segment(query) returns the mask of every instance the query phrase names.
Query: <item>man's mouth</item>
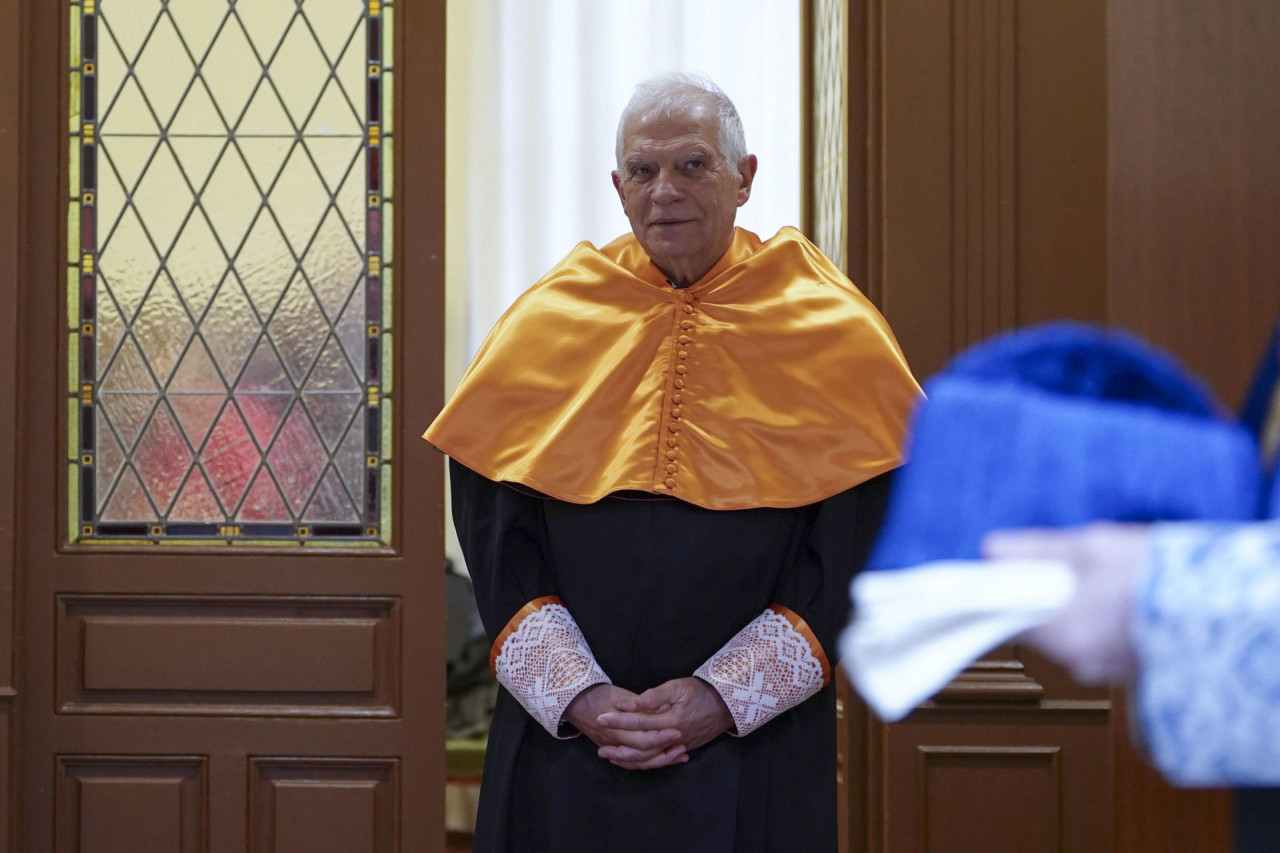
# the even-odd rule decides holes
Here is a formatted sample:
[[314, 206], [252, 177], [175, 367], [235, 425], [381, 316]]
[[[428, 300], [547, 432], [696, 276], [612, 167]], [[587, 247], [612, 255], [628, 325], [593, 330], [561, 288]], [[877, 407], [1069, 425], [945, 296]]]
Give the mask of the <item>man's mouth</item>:
[[670, 218], [661, 218], [653, 221], [651, 224], [655, 226], [670, 226], [684, 224], [693, 221], [688, 219]]

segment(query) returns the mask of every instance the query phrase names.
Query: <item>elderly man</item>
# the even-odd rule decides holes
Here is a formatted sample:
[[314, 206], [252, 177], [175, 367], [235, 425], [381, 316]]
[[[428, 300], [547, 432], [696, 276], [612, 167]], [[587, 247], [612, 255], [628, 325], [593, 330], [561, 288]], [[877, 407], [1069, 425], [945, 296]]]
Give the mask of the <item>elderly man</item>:
[[898, 465], [906, 419], [919, 391], [884, 320], [834, 265], [792, 228], [766, 241], [734, 226], [737, 208], [747, 201], [757, 168], [732, 102], [708, 80], [673, 74], [641, 84], [620, 119], [615, 185], [633, 232], [600, 249], [584, 243], [521, 297], [490, 334], [453, 398], [424, 436], [451, 457], [454, 517], [492, 647], [491, 664], [502, 686], [488, 745], [475, 851], [822, 851], [835, 849], [835, 740], [831, 653], [847, 607], [846, 591], [881, 517], [887, 473]]

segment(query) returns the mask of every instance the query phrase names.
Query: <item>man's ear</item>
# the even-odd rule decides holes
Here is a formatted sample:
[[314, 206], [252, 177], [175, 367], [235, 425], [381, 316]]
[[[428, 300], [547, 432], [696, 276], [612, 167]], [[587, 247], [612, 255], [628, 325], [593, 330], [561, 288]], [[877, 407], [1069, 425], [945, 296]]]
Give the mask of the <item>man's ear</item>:
[[626, 212], [626, 201], [623, 193], [622, 182], [619, 172], [615, 170], [611, 174], [613, 183], [623, 207], [624, 213]]
[[737, 205], [741, 206], [746, 203], [750, 195], [750, 191], [758, 166], [758, 161], [756, 155], [749, 155], [740, 162], [738, 168], [741, 182], [737, 194]]

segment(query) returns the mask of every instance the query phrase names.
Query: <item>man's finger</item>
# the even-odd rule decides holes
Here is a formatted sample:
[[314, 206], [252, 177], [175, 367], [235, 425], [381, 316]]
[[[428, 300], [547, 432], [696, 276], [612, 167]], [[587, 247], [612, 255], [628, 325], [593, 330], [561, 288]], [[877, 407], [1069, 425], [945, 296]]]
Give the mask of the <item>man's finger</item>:
[[1001, 530], [993, 531], [984, 536], [980, 548], [983, 558], [1001, 560], [1046, 559], [1070, 560], [1075, 548], [1071, 540], [1058, 531], [1039, 529], [1028, 529], [1024, 530]]
[[678, 692], [673, 682], [666, 682], [650, 689], [634, 697], [633, 701], [636, 711], [652, 713], [660, 713], [670, 707], [678, 699]]
[[637, 713], [615, 712], [609, 712], [601, 715], [597, 718], [597, 724], [602, 727], [628, 731], [656, 731], [671, 728], [670, 723], [665, 712], [657, 714], [647, 712]]
[[600, 750], [601, 757], [609, 760], [616, 766], [630, 770], [650, 770], [671, 765], [685, 763], [690, 759], [683, 745], [677, 744], [656, 755], [644, 758], [627, 758], [623, 757], [611, 758], [605, 754], [605, 747]]
[[600, 733], [607, 746], [620, 745], [643, 751], [651, 751], [664, 749], [683, 741], [682, 733], [674, 728], [668, 727], [660, 730], [648, 731], [629, 731], [621, 729], [603, 729]]

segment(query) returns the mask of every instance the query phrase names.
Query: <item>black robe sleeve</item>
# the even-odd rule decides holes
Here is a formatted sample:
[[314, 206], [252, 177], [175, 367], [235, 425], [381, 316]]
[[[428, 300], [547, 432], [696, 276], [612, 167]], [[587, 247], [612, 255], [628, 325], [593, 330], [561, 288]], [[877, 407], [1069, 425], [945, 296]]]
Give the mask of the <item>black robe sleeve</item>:
[[558, 594], [549, 566], [540, 500], [511, 487], [491, 481], [450, 459], [452, 509], [455, 527], [473, 584], [477, 605], [487, 636], [492, 643], [515, 614], [528, 603], [537, 599]]
[[838, 662], [838, 637], [850, 617], [850, 582], [866, 561], [883, 519], [894, 472], [889, 472], [825, 500], [819, 506], [808, 536], [795, 561], [781, 576], [774, 597], [775, 602], [789, 608], [803, 618], [816, 637], [833, 668]]

